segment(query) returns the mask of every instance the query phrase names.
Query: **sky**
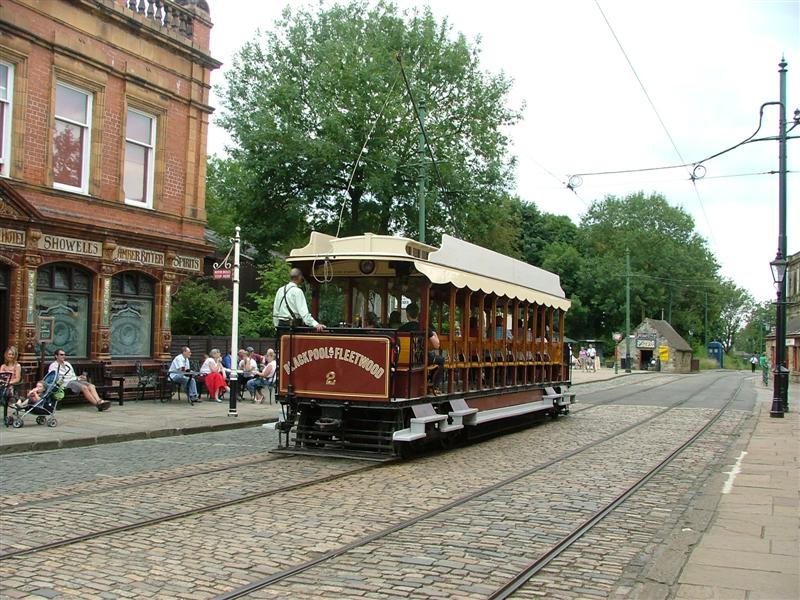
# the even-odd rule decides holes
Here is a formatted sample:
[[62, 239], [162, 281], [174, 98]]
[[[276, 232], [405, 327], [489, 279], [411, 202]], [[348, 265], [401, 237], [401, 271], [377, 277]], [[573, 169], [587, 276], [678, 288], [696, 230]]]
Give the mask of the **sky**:
[[[394, 0], [401, 9], [429, 5], [437, 19], [444, 19], [473, 42], [480, 41], [482, 70], [495, 73], [503, 72], [514, 81], [508, 104], [525, 107], [522, 121], [508, 131], [517, 160], [516, 193], [524, 200], [534, 202], [542, 211], [566, 215], [578, 223], [592, 201], [611, 195], [620, 196], [639, 191], [658, 192], [693, 216], [696, 227], [721, 265], [721, 274], [749, 291], [759, 301], [774, 299], [775, 291], [768, 263], [775, 258], [778, 241], [778, 175], [764, 173], [778, 170], [778, 142], [754, 142], [706, 163], [706, 176], [692, 184], [688, 168], [610, 175], [585, 175], [591, 173], [649, 168], [695, 162], [740, 142], [757, 129], [761, 104], [779, 100], [779, 63], [783, 55], [787, 62], [787, 120], [800, 105], [800, 0], [557, 0], [432, 0], [425, 2]], [[211, 54], [224, 65], [212, 74], [212, 85], [223, 84], [225, 71], [243, 42], [254, 38], [258, 29], [269, 31], [285, 6], [305, 6], [307, 1], [211, 0]], [[787, 230], [789, 255], [800, 250], [800, 139], [788, 141]], [[224, 155], [231, 138], [211, 121], [208, 154]], [[765, 107], [760, 137], [778, 135], [778, 107]], [[582, 174], [582, 184], [571, 192], [565, 185], [574, 174]], [[212, 93], [211, 105], [220, 108], [217, 96]]]

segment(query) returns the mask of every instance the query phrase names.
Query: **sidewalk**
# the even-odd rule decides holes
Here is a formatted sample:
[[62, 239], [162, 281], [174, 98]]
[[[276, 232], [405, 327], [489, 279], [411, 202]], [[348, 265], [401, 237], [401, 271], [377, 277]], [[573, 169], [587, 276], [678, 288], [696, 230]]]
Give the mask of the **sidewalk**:
[[101, 412], [88, 405], [70, 406], [57, 411], [58, 425], [54, 428], [37, 425], [35, 415], [26, 415], [24, 427], [17, 429], [0, 425], [0, 455], [23, 452], [82, 446], [139, 439], [183, 435], [252, 426], [277, 420], [280, 408], [277, 404], [254, 404], [247, 400], [237, 404], [239, 417], [228, 417], [228, 402], [219, 403], [205, 401], [190, 406], [187, 401], [179, 402], [176, 398], [170, 402], [150, 401], [130, 401], [121, 406], [113, 403], [109, 410]]
[[794, 384], [789, 391], [789, 406], [792, 411], [782, 419], [770, 417], [772, 391], [756, 383], [757, 402], [755, 427], [749, 439], [746, 432], [742, 435], [740, 453], [720, 489], [709, 490], [709, 494], [718, 494], [720, 498], [709, 526], [695, 546], [677, 581], [676, 600], [698, 599], [787, 600], [800, 598], [800, 583], [798, 549], [799, 544], [800, 512], [798, 473], [798, 458], [800, 427], [800, 389]]

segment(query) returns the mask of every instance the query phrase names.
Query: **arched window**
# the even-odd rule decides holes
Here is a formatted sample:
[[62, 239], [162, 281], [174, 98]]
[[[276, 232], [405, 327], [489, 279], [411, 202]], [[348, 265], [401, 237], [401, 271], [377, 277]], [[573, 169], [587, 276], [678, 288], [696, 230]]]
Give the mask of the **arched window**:
[[76, 265], [65, 263], [56, 263], [40, 267], [37, 271], [37, 285], [36, 304], [39, 318], [53, 318], [53, 335], [52, 342], [48, 343], [45, 350], [47, 356], [51, 356], [55, 348], [63, 348], [69, 358], [88, 358], [88, 346], [90, 322], [90, 299], [92, 283], [92, 274]]
[[132, 357], [149, 357], [151, 353], [153, 307], [155, 292], [155, 281], [143, 273], [132, 271], [126, 271], [113, 276], [111, 283], [111, 345], [110, 352], [113, 358]]

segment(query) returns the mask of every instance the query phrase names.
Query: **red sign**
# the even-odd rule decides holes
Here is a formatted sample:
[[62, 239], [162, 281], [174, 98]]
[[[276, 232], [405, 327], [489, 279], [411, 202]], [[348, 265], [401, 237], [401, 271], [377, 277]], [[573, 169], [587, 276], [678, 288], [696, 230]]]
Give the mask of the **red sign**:
[[229, 269], [217, 269], [213, 271], [213, 280], [223, 280], [232, 278], [232, 271]]
[[389, 379], [390, 341], [386, 337], [297, 334], [291, 337], [291, 353], [289, 334], [281, 337], [280, 392], [287, 393], [290, 371], [295, 394], [299, 396], [360, 400], [387, 400], [389, 396]]

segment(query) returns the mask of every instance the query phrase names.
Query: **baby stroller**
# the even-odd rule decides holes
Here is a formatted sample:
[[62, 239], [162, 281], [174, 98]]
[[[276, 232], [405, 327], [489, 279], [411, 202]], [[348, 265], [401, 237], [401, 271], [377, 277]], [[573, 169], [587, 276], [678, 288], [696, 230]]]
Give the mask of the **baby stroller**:
[[55, 416], [58, 402], [57, 396], [60, 396], [61, 386], [61, 380], [57, 378], [57, 371], [50, 371], [43, 380], [44, 389], [38, 401], [22, 407], [11, 405], [14, 410], [14, 415], [7, 418], [13, 428], [21, 428], [24, 424], [24, 417], [29, 414], [36, 415], [36, 424], [41, 425], [46, 423], [48, 427], [53, 427], [57, 426], [58, 422]]

